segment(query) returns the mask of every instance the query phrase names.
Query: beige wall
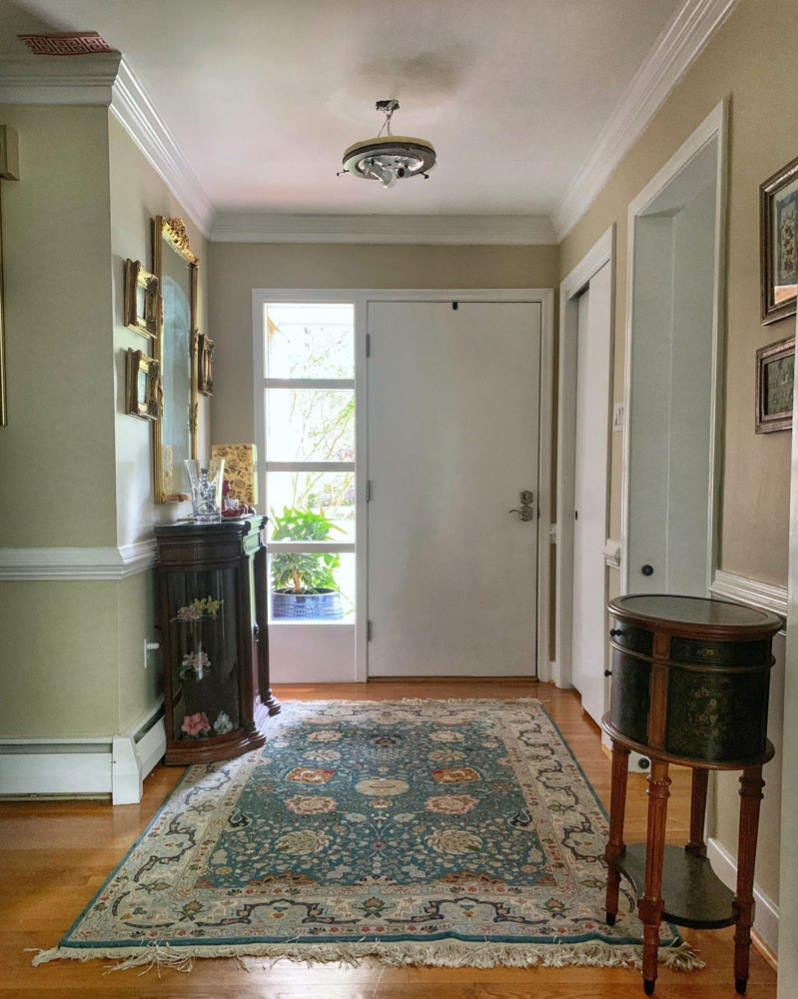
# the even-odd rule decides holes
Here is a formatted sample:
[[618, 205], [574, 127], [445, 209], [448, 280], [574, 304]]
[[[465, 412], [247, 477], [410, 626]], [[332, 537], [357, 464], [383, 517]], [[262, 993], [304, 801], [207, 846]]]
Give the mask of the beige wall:
[[[152, 427], [151, 423], [124, 414], [126, 352], [127, 348], [153, 350], [146, 339], [124, 326], [123, 313], [125, 259], [140, 260], [146, 269], [152, 270], [152, 219], [157, 215], [182, 218], [187, 225], [191, 247], [200, 260], [200, 276], [198, 308], [200, 329], [204, 331], [207, 312], [207, 245], [203, 236], [116, 118], [108, 112], [110, 171], [111, 267], [113, 306], [114, 382], [116, 457], [116, 507], [119, 546], [151, 538], [153, 525], [169, 522], [190, 512], [190, 504], [155, 504], [152, 471]], [[198, 455], [208, 453], [209, 399], [200, 395]]]
[[[726, 346], [720, 568], [759, 580], [784, 585], [787, 579], [790, 436], [787, 432], [758, 436], [754, 432], [755, 349], [793, 333], [794, 320], [761, 327], [759, 312], [759, 246], [758, 185], [798, 154], [798, 77], [795, 72], [798, 32], [794, 3], [783, 0], [742, 0], [652, 121], [561, 247], [561, 276], [568, 274], [612, 222], [617, 223], [616, 318], [614, 396], [622, 400], [627, 252], [627, 206], [722, 99], [731, 96]], [[766, 893], [778, 900], [779, 790], [779, 756], [764, 772], [769, 784], [763, 810], [757, 880]], [[716, 781], [716, 837], [736, 856], [737, 778], [729, 773]], [[613, 435], [611, 534], [617, 538], [620, 530], [621, 435]], [[775, 670], [770, 721], [771, 739], [781, 743], [781, 666]]]
[[251, 442], [254, 438], [252, 289], [258, 288], [395, 288], [403, 289], [472, 288], [555, 288], [558, 284], [559, 252], [557, 246], [475, 246], [302, 244], [298, 245], [211, 243], [209, 247], [210, 273], [210, 330], [217, 347], [214, 362], [215, 389], [212, 430], [213, 440], [220, 443]]
[[[754, 431], [754, 400], [755, 352], [758, 347], [791, 334], [794, 324], [789, 321], [762, 327], [759, 316], [759, 252], [758, 185], [798, 153], [798, 132], [795, 110], [798, 105], [798, 79], [793, 68], [798, 46], [798, 23], [793, 5], [782, 0], [742, 0], [665, 104], [561, 247], [561, 276], [568, 273], [614, 220], [617, 224], [615, 399], [622, 399], [626, 288], [627, 206], [724, 96], [731, 96], [730, 165], [728, 233], [728, 298], [721, 567], [768, 583], [787, 584], [788, 485], [790, 434], [756, 435]], [[616, 538], [620, 529], [620, 435], [613, 436], [612, 532]]]
[[115, 545], [114, 479], [113, 382], [109, 376], [112, 360], [111, 313], [107, 111], [103, 108], [4, 106], [0, 118], [19, 132], [21, 180], [3, 182], [2, 192], [8, 401], [8, 425], [0, 430], [0, 547], [70, 547]]
[[[105, 108], [1, 107], [0, 121], [13, 125], [20, 135], [22, 181], [4, 184], [3, 193], [10, 422], [0, 433], [0, 496], [5, 514], [0, 522], [0, 547], [116, 547], [152, 538], [152, 526], [186, 515], [187, 505], [156, 506], [152, 500], [151, 425], [124, 413], [125, 360], [127, 348], [148, 349], [146, 340], [123, 326], [124, 262], [128, 255], [152, 269], [151, 221], [154, 214], [183, 218], [201, 262], [199, 304], [201, 329], [207, 314], [205, 240], [115, 118]], [[106, 737], [123, 731], [156, 705], [163, 685], [156, 658], [144, 669], [143, 639], [157, 640], [156, 573], [153, 569], [118, 581], [0, 582], [0, 737]], [[209, 399], [200, 402], [200, 454], [208, 452]]]

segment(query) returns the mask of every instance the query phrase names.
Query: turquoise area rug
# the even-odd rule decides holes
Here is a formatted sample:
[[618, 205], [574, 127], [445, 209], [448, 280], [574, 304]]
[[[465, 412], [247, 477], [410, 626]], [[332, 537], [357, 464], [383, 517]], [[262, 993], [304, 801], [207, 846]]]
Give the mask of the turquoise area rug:
[[[538, 700], [513, 700], [428, 700], [289, 703], [272, 723], [271, 738], [263, 749], [227, 763], [192, 767], [153, 821], [56, 948], [37, 954], [34, 963], [60, 959], [118, 958], [120, 968], [164, 964], [187, 968], [196, 957], [255, 956], [352, 963], [371, 955], [386, 963], [454, 966], [619, 965], [640, 961], [641, 928], [629, 897], [614, 928], [604, 922], [606, 815], [560, 733]], [[673, 927], [663, 925], [661, 958], [674, 967], [701, 967]]]

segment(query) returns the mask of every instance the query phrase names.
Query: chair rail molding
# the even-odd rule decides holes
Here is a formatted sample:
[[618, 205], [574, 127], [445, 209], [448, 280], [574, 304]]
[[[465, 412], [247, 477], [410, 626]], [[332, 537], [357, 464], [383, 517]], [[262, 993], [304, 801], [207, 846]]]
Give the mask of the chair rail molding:
[[283, 215], [258, 212], [225, 211], [215, 214], [209, 237], [218, 242], [273, 243], [329, 243], [491, 245], [553, 245], [558, 242], [550, 218], [537, 215], [496, 216], [394, 215]]
[[553, 214], [553, 221], [558, 241], [562, 241], [585, 213], [629, 150], [633, 147], [670, 93], [700, 54], [714, 33], [728, 17], [738, 0], [684, 0], [651, 49], [627, 87], [612, 115], [603, 128], [588, 157], [571, 182]]
[[711, 594], [722, 599], [730, 600], [757, 608], [770, 611], [786, 618], [788, 601], [786, 585], [784, 586], [757, 581], [738, 574], [716, 569], [710, 590]]
[[0, 581], [24, 580], [120, 580], [152, 568], [156, 565], [156, 543], [153, 539], [113, 548], [0, 548]]
[[127, 62], [118, 52], [84, 55], [77, 59], [47, 59], [30, 54], [4, 55], [0, 63], [0, 103], [99, 106], [107, 106], [119, 121], [196, 225], [207, 237], [213, 212], [212, 204], [184, 155]]

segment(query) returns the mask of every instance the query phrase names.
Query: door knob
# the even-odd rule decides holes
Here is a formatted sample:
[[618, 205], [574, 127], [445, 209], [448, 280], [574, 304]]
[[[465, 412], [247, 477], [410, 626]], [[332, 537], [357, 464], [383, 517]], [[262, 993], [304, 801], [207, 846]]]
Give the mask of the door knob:
[[647, 564], [642, 566], [641, 571], [644, 576], [650, 576], [654, 574], [654, 569], [651, 565]]
[[525, 522], [531, 521], [535, 516], [535, 512], [533, 506], [524, 505], [519, 509], [511, 509], [508, 513], [515, 513], [519, 514], [521, 520]]

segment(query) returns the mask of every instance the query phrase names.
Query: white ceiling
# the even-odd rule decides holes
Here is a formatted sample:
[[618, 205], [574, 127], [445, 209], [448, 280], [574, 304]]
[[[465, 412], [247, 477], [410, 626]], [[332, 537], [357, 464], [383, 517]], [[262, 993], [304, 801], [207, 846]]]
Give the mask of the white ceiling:
[[[640, 64], [683, 0], [227, 0], [0, 0], [0, 52], [24, 52], [18, 32], [96, 30], [125, 56], [216, 207], [275, 213], [465, 215], [550, 215], [583, 162]], [[428, 182], [417, 178], [386, 192], [379, 185], [336, 175], [344, 147], [377, 132], [382, 118], [373, 111], [374, 100], [393, 97], [401, 101], [393, 131], [428, 138], [437, 147], [439, 163]]]

